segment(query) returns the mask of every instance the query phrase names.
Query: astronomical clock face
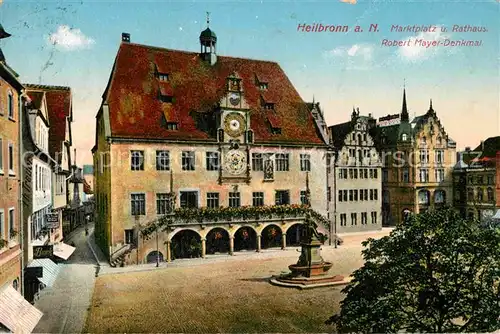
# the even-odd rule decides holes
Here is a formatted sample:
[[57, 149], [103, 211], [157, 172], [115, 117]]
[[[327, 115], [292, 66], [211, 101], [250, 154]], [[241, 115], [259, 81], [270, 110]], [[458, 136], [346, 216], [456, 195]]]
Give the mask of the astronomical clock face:
[[224, 167], [230, 174], [237, 175], [241, 174], [245, 171], [247, 163], [246, 162], [246, 156], [244, 152], [237, 150], [231, 150], [226, 154], [225, 159]]
[[233, 137], [237, 137], [241, 135], [245, 130], [245, 120], [244, 118], [241, 114], [237, 113], [231, 113], [226, 116], [224, 121], [225, 123], [225, 130], [227, 134]]
[[230, 101], [231, 105], [236, 106], [239, 104], [240, 100], [240, 95], [237, 93], [232, 93], [229, 97], [229, 103]]

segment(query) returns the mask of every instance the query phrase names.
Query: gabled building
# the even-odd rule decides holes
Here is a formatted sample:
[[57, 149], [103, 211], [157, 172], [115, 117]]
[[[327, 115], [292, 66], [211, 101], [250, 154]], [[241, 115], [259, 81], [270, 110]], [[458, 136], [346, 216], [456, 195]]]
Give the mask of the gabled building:
[[[69, 87], [25, 84], [26, 90], [24, 104], [25, 116], [23, 124], [23, 219], [25, 234], [24, 247], [25, 267], [25, 298], [31, 301], [39, 291], [40, 283], [53, 282], [46, 277], [56, 272], [57, 265], [52, 261], [67, 260], [75, 249], [63, 242], [63, 218], [67, 203], [67, 179], [69, 175], [69, 157], [70, 135], [65, 133], [70, 129], [71, 96]], [[34, 275], [38, 269], [41, 274]]]
[[429, 109], [424, 115], [418, 116], [410, 121], [406, 98], [406, 92], [404, 89], [401, 114], [396, 118], [390, 115], [380, 120], [377, 130], [377, 143], [383, 159], [384, 166], [382, 170], [382, 217], [384, 225], [394, 225], [402, 221], [408, 212], [419, 213], [446, 205], [452, 205], [452, 171], [456, 161], [456, 144], [444, 129], [430, 101]]
[[[200, 52], [189, 52], [130, 43], [130, 34], [123, 34], [122, 39], [96, 120], [96, 142], [94, 147], [95, 199], [97, 207], [96, 236], [101, 247], [112, 261], [119, 258], [127, 263], [138, 263], [189, 255], [187, 249], [200, 249], [194, 252], [201, 256], [222, 250], [230, 253], [245, 248], [259, 249], [272, 245], [285, 246], [287, 241], [296, 243], [302, 216], [277, 221], [270, 218], [272, 213], [264, 220], [256, 220], [256, 208], [262, 207], [262, 211], [308, 203], [326, 221], [327, 211], [325, 158], [327, 146], [309, 107], [302, 99], [280, 66], [274, 62], [223, 56], [216, 54], [217, 35], [208, 28], [200, 34]], [[159, 234], [159, 249], [153, 240], [143, 244], [138, 236], [141, 229], [171, 212], [177, 208], [177, 219], [171, 229]], [[194, 226], [178, 215], [180, 211], [192, 208], [195, 215], [202, 207], [216, 215], [223, 211], [220, 207], [231, 208], [234, 217], [253, 211], [252, 218], [230, 220], [221, 216], [214, 220], [206, 218]], [[192, 241], [193, 247], [186, 246]], [[327, 224], [325, 234], [329, 233]]]
[[50, 158], [49, 149], [49, 127], [48, 108], [45, 93], [42, 91], [33, 91], [28, 88], [26, 92], [25, 115], [23, 130], [23, 195], [24, 193], [23, 206], [24, 223], [26, 233], [25, 244], [25, 264], [33, 260], [33, 247], [42, 246], [50, 243], [53, 238], [53, 233], [52, 223], [47, 223], [47, 217], [52, 211], [52, 172], [55, 167], [54, 160]]
[[333, 191], [333, 198], [330, 209], [330, 219], [334, 220], [335, 230], [340, 233], [373, 230], [378, 230], [382, 229], [381, 208], [382, 180], [381, 172], [382, 162], [373, 137], [377, 120], [370, 116], [361, 116], [358, 109], [353, 110], [350, 121], [329, 127], [330, 143], [334, 149], [335, 155], [335, 160], [328, 177], [330, 181], [328, 195]]

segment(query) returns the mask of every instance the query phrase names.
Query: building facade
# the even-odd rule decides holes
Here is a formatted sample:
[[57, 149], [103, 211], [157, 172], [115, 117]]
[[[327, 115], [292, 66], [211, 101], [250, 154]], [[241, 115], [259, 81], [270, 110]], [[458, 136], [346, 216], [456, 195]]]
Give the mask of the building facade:
[[340, 233], [373, 230], [378, 230], [382, 228], [381, 204], [382, 200], [382, 162], [373, 137], [376, 120], [370, 116], [360, 116], [359, 110], [353, 110], [350, 121], [329, 127], [330, 143], [333, 147], [335, 152], [334, 168], [330, 168], [329, 180], [333, 181], [326, 194], [333, 194], [333, 201], [331, 201], [330, 216], [334, 221], [336, 231]]
[[454, 207], [458, 209], [463, 217], [473, 220], [483, 221], [488, 220], [495, 215], [497, 206], [498, 197], [496, 190], [498, 167], [496, 160], [497, 152], [500, 152], [500, 137], [491, 137], [482, 142], [473, 150], [467, 150], [458, 154], [458, 161], [454, 169]]
[[410, 122], [406, 99], [406, 90], [403, 94], [402, 112], [399, 116], [390, 115], [380, 120], [377, 128], [376, 135], [384, 166], [382, 170], [382, 216], [383, 224], [387, 226], [394, 225], [402, 221], [408, 212], [419, 213], [446, 205], [451, 205], [453, 188], [452, 171], [456, 161], [456, 144], [445, 131], [431, 103], [429, 109], [424, 115], [417, 116]]
[[[20, 198], [21, 190], [19, 185], [21, 180], [20, 147], [20, 127], [22, 114], [20, 110], [20, 97], [23, 88], [18, 79], [18, 75], [7, 65], [0, 49], [0, 290], [9, 285], [21, 294], [21, 282], [22, 277], [21, 272], [22, 265], [21, 252], [22, 228], [20, 222], [21, 213], [20, 208]], [[0, 39], [6, 34], [0, 24]]]
[[25, 114], [23, 125], [23, 192], [24, 196], [23, 205], [23, 220], [26, 233], [24, 254], [26, 264], [33, 260], [33, 247], [41, 246], [50, 243], [51, 233], [49, 225], [47, 222], [47, 215], [52, 211], [52, 173], [54, 165], [49, 153], [49, 127], [48, 108], [46, 98], [43, 91], [33, 91], [28, 88], [26, 91]]
[[[4, 55], [0, 48], [0, 332], [31, 332], [42, 317], [42, 313], [24, 299], [24, 286], [22, 246], [22, 242], [25, 238], [25, 233], [22, 222], [22, 201], [23, 197], [22, 186], [23, 181], [21, 156], [22, 150], [22, 137], [23, 111], [21, 101], [23, 94], [23, 85], [19, 82], [17, 73], [7, 65]], [[0, 39], [10, 37], [0, 23]]]
[[[126, 263], [150, 262], [158, 258], [169, 260], [175, 257], [191, 256], [189, 249], [199, 249], [200, 256], [215, 252], [231, 252], [243, 249], [260, 249], [271, 245], [285, 247], [287, 241], [297, 243], [298, 229], [304, 218], [299, 213], [302, 204], [310, 204], [324, 231], [328, 235], [325, 161], [327, 147], [309, 107], [300, 97], [278, 64], [273, 62], [218, 56], [215, 51], [216, 34], [208, 28], [200, 34], [200, 53], [171, 50], [130, 43], [130, 35], [124, 34], [102, 105], [96, 117], [96, 144], [93, 149], [95, 182], [96, 220], [96, 237], [103, 251], [113, 260], [119, 257]], [[176, 209], [168, 229], [158, 232], [157, 239], [142, 241], [138, 232]], [[134, 59], [134, 76], [124, 76], [130, 69], [130, 59]], [[296, 217], [285, 214], [280, 208], [297, 211]], [[231, 217], [243, 216], [240, 220], [222, 216], [223, 212], [232, 212]], [[258, 207], [268, 216], [257, 219], [258, 211]], [[188, 218], [191, 214], [198, 217], [195, 223]], [[219, 218], [206, 218], [220, 213]]]

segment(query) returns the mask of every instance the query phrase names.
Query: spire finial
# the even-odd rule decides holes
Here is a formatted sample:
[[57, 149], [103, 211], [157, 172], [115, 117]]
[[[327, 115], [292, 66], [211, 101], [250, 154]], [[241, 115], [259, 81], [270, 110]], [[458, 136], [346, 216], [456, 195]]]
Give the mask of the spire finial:
[[315, 97], [313, 93], [313, 102], [312, 103], [314, 107], [315, 101]]
[[207, 11], [206, 13], [207, 21], [207, 27], [209, 27], [210, 19], [209, 15], [210, 17], [210, 12]]
[[430, 100], [430, 110], [433, 110], [432, 101], [432, 97]]
[[406, 98], [406, 92], [404, 87], [403, 94], [402, 110], [401, 115], [401, 121], [409, 121], [409, 117], [408, 112]]

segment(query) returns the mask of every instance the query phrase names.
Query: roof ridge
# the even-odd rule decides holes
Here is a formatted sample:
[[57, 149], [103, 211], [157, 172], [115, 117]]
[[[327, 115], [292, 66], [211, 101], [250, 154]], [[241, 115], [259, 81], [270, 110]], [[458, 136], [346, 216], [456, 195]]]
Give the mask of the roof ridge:
[[[122, 42], [120, 46], [125, 45], [131, 45], [162, 51], [169, 51], [178, 52], [195, 55], [199, 55], [199, 52], [183, 50], [156, 46], [143, 44], [139, 43], [126, 42]], [[258, 59], [253, 58], [237, 57], [231, 56], [217, 55], [218, 58], [233, 59], [248, 60], [253, 61], [270, 63], [279, 65], [279, 63], [275, 61]]]
[[39, 89], [46, 90], [63, 90], [68, 91], [72, 89], [68, 86], [47, 85], [41, 84], [34, 84], [24, 83], [23, 86], [25, 86], [27, 88]]

